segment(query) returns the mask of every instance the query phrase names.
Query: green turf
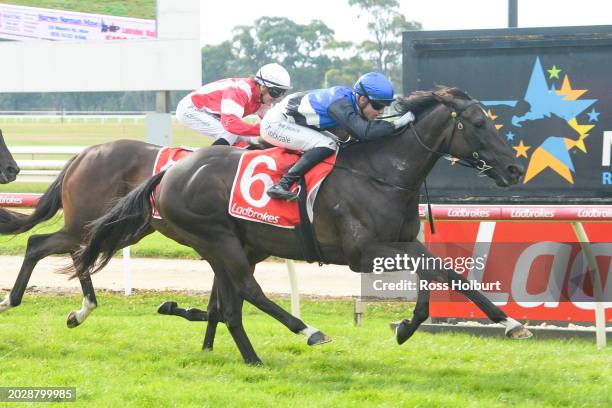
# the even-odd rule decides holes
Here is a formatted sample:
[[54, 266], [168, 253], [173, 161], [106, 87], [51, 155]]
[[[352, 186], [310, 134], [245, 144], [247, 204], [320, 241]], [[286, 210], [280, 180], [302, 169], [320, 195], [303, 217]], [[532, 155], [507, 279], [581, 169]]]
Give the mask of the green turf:
[[[144, 121], [133, 122], [107, 122], [101, 121], [64, 123], [48, 120], [39, 122], [0, 122], [7, 146], [65, 146], [69, 145], [86, 146], [103, 143], [119, 139], [125, 139], [146, 140], [146, 127]], [[174, 121], [173, 126], [173, 137], [172, 144], [176, 146], [187, 146], [202, 147], [210, 144], [211, 140], [185, 127]], [[35, 158], [40, 159], [40, 155]]]
[[[131, 247], [131, 254], [136, 257], [159, 257], [193, 259], [199, 259], [196, 253], [190, 248], [179, 244], [165, 237], [156, 231], [142, 240], [137, 244]], [[33, 234], [41, 234], [54, 232], [62, 228], [63, 224], [63, 218], [59, 215], [52, 219], [35, 227], [32, 231], [15, 236], [0, 236], [0, 255], [24, 255], [28, 237]]]
[[103, 14], [118, 16], [125, 16], [148, 19], [155, 19], [155, 0], [106, 0], [102, 2], [75, 0], [10, 0], [10, 4], [25, 6], [66, 10], [90, 13]]
[[612, 403], [611, 376], [612, 350], [597, 351], [592, 341], [527, 340], [519, 342], [498, 338], [482, 338], [456, 334], [432, 335], [420, 332], [402, 346], [396, 345], [388, 327], [389, 321], [408, 316], [405, 304], [369, 304], [363, 327], [353, 327], [350, 301], [304, 301], [301, 313], [305, 321], [323, 330], [333, 339], [332, 343], [308, 348], [303, 337], [294, 334], [249, 305], [245, 309], [245, 324], [254, 346], [265, 366], [251, 367], [244, 365], [225, 327], [220, 325], [214, 353], [200, 352], [204, 325], [173, 317], [155, 315], [156, 308], [163, 300], [176, 299], [183, 305], [200, 306], [206, 301], [198, 297], [173, 294], [138, 294], [127, 298], [102, 292], [99, 296], [100, 306], [80, 328], [66, 329], [65, 315], [81, 305], [79, 296], [26, 295], [23, 305], [0, 316], [0, 378], [3, 386], [76, 386], [78, 406], [110, 407], [206, 406], [217, 407], [409, 407], [517, 406], [534, 407], [609, 407]]

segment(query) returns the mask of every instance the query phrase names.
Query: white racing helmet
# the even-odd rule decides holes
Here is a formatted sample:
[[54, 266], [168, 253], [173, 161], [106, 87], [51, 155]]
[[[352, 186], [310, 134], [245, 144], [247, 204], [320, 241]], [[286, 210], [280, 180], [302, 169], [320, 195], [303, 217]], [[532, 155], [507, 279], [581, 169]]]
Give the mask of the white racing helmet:
[[286, 69], [276, 63], [272, 63], [262, 66], [255, 75], [256, 82], [269, 88], [277, 88], [283, 90], [287, 90], [291, 88], [290, 76]]

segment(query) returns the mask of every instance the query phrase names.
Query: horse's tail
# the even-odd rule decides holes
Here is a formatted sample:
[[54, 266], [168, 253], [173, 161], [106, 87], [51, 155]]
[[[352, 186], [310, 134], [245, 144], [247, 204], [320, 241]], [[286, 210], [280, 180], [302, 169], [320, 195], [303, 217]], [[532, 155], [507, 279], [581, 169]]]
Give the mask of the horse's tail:
[[164, 170], [146, 181], [121, 199], [101, 217], [88, 224], [88, 232], [86, 240], [86, 245], [76, 252], [73, 258], [74, 269], [77, 274], [89, 273], [94, 274], [106, 266], [116, 251], [132, 244], [141, 237], [149, 228], [152, 213], [151, 196], [165, 174]]
[[69, 160], [57, 177], [41, 197], [33, 213], [29, 214], [24, 214], [0, 208], [0, 234], [18, 234], [28, 231], [38, 224], [51, 218], [62, 208], [61, 196], [63, 180], [68, 169], [77, 156]]

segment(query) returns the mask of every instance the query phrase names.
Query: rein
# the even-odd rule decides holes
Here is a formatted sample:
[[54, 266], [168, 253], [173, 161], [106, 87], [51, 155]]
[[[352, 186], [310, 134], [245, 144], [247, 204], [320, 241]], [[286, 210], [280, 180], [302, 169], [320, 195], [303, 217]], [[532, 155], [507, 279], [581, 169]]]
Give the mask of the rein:
[[[474, 168], [479, 170], [478, 176], [485, 176], [485, 173], [493, 167], [488, 165], [485, 160], [481, 159], [478, 152], [474, 151], [471, 158], [453, 158], [450, 154], [435, 150], [427, 146], [423, 141], [413, 123], [409, 123], [410, 128], [419, 144], [428, 151], [441, 157], [465, 167]], [[453, 110], [449, 108], [451, 112], [451, 117], [454, 121], [453, 130], [450, 138], [445, 150], [448, 151], [451, 147], [457, 130], [463, 130], [464, 127], [461, 118], [462, 114], [470, 107], [474, 105], [480, 105], [479, 101], [473, 101], [462, 109], [458, 111]]]
[[[478, 152], [474, 151], [471, 158], [453, 158], [450, 154], [435, 150], [426, 145], [412, 122], [396, 130], [396, 134], [401, 133], [406, 127], [410, 127], [411, 131], [420, 145], [429, 152], [465, 167], [474, 168], [479, 170], [478, 176], [485, 176], [485, 173], [492, 168], [486, 161], [480, 158]], [[453, 121], [453, 129], [445, 150], [450, 150], [457, 130], [461, 131], [464, 127], [461, 118], [464, 112], [470, 107], [474, 105], [480, 105], [480, 102], [474, 100], [460, 110], [454, 110], [442, 102], [440, 102], [450, 110], [450, 117]], [[404, 191], [415, 191], [418, 189], [406, 187], [389, 182], [383, 178], [377, 177], [371, 175], [352, 168], [336, 164], [334, 167], [347, 171], [351, 173], [374, 181], [380, 184]], [[425, 195], [428, 212], [428, 218], [431, 232], [435, 235], [435, 229], [433, 215], [426, 181], [425, 177], [424, 184]], [[358, 143], [358, 141], [350, 141], [342, 144], [343, 149], [353, 144]], [[386, 119], [401, 116], [401, 113], [381, 117], [378, 119]]]

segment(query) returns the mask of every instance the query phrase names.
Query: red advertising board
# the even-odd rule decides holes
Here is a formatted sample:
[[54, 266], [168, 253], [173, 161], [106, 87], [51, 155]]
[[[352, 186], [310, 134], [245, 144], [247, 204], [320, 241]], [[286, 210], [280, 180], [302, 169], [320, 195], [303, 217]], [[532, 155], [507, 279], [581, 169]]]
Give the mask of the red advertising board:
[[[436, 234], [432, 235], [426, 226], [426, 243], [472, 243], [473, 247], [464, 249], [469, 252], [475, 248], [475, 242], [491, 242], [489, 262], [483, 276], [489, 275], [486, 280], [491, 281], [492, 277], [501, 282], [502, 291], [507, 297], [495, 302], [499, 306], [509, 315], [517, 319], [580, 322], [594, 320], [594, 302], [573, 301], [567, 297], [559, 302], [536, 301], [531, 303], [524, 300], [525, 292], [529, 289], [528, 284], [518, 289], [512, 283], [514, 273], [527, 273], [527, 281], [534, 281], [532, 274], [540, 274], [552, 264], [551, 255], [545, 252], [537, 253], [538, 249], [544, 247], [543, 243], [568, 243], [577, 242], [577, 238], [570, 222], [519, 222], [473, 221], [457, 222], [441, 221], [436, 223]], [[431, 317], [487, 318], [472, 302], [448, 301], [446, 294], [432, 292], [430, 312]], [[612, 235], [612, 223], [584, 223], [584, 228], [592, 244], [609, 242]], [[607, 277], [612, 274], [611, 254], [607, 253], [596, 257], [602, 275], [604, 294], [609, 294], [612, 287], [612, 282]], [[573, 263], [580, 251], [580, 245], [574, 245], [570, 256], [564, 259], [566, 271], [563, 283], [563, 291], [567, 291]], [[536, 251], [536, 255], [529, 256], [529, 264], [521, 265], [518, 260], [528, 251]], [[606, 322], [612, 321], [612, 303], [606, 303]], [[493, 252], [498, 248], [512, 248], [504, 252], [503, 256], [498, 256]], [[590, 282], [585, 282], [584, 292], [589, 294]], [[501, 243], [514, 243], [510, 246], [496, 245]], [[541, 284], [542, 279], [541, 275], [536, 278]], [[495, 262], [496, 259], [503, 259], [502, 263]], [[586, 212], [587, 216], [595, 214]], [[522, 294], [516, 294], [517, 289]], [[501, 218], [497, 216], [491, 218]]]

